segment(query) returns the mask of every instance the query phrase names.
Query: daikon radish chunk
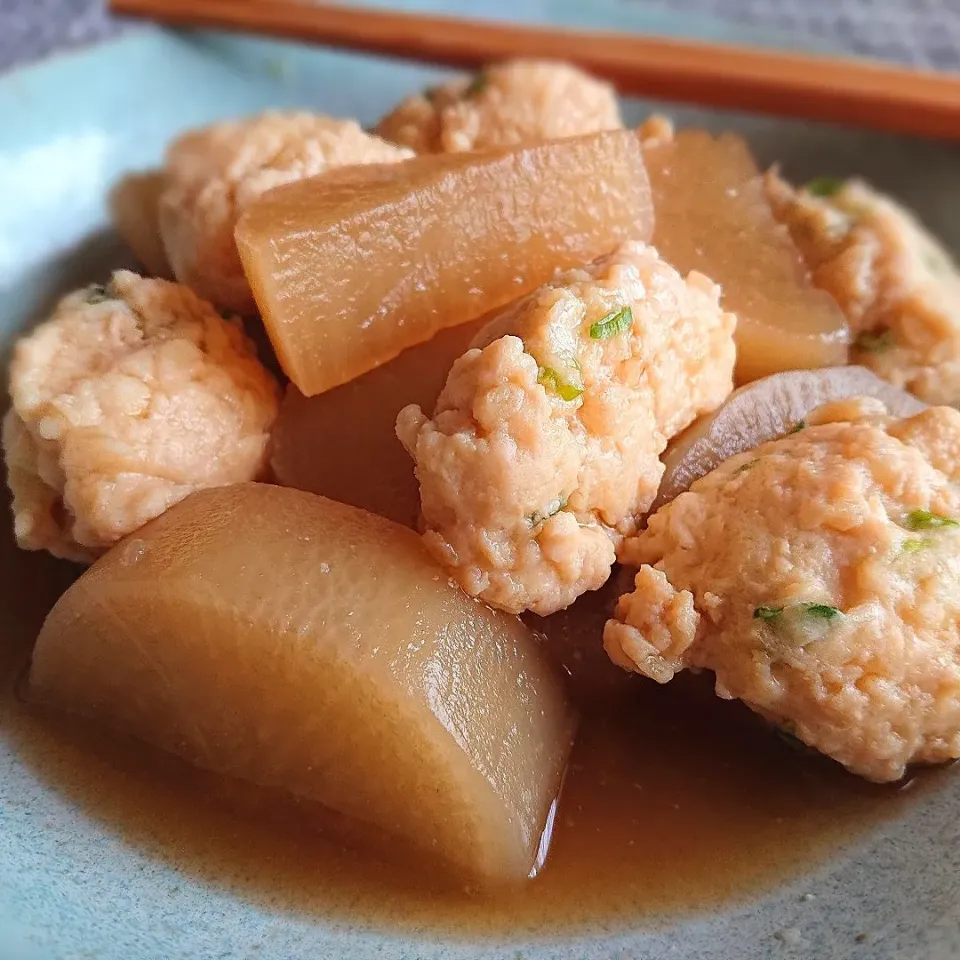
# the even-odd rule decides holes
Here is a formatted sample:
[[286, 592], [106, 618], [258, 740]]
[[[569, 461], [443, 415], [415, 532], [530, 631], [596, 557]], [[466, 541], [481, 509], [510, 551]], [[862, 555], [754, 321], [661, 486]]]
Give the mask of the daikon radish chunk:
[[159, 200], [164, 187], [164, 177], [161, 171], [155, 170], [142, 173], [130, 174], [121, 179], [110, 193], [109, 202], [111, 217], [118, 232], [148, 275], [164, 279], [172, 279], [173, 275], [162, 242], [159, 225]]
[[429, 341], [405, 351], [390, 362], [332, 390], [308, 399], [293, 385], [289, 386], [272, 433], [270, 462], [275, 480], [280, 483], [363, 508], [415, 529], [420, 513], [419, 489], [412, 462], [396, 436], [395, 424], [398, 412], [410, 402], [432, 410], [454, 361], [468, 348], [471, 338], [485, 322], [481, 319], [442, 331]]
[[727, 459], [803, 427], [803, 418], [817, 407], [831, 402], [860, 397], [871, 397], [883, 402], [892, 416], [909, 417], [919, 412], [927, 406], [908, 393], [894, 386], [862, 367], [847, 366], [809, 371], [789, 371], [756, 381], [733, 392], [715, 412], [699, 419], [671, 443], [664, 459], [665, 470], [652, 512], [674, 498]]
[[398, 164], [354, 166], [273, 189], [249, 207], [237, 226], [236, 237], [244, 268], [280, 362], [294, 384], [307, 396], [326, 391], [396, 357], [403, 350], [429, 339], [440, 330], [467, 322], [539, 286], [561, 269], [579, 266], [613, 249], [626, 239], [648, 240], [653, 230], [649, 188], [638, 138], [633, 131], [614, 131], [563, 140], [480, 153], [421, 156]]
[[415, 533], [367, 512], [296, 490], [246, 483], [202, 492], [183, 501], [102, 558], [67, 591], [46, 620], [35, 649], [29, 680], [30, 694], [48, 704], [108, 723], [205, 768], [315, 801], [424, 849], [464, 875], [491, 881], [523, 880], [534, 868], [571, 743], [572, 720], [561, 685], [541, 654], [534, 636], [515, 618], [494, 612], [460, 592], [433, 563]]
[[723, 292], [722, 307], [738, 315], [736, 382], [742, 383], [784, 370], [839, 365], [847, 361], [849, 333], [843, 313], [831, 296], [813, 286], [801, 256], [784, 227], [775, 221], [764, 194], [762, 180], [747, 145], [736, 135], [726, 134], [716, 139], [703, 130], [688, 130], [669, 141], [648, 147], [645, 153], [653, 193], [656, 224], [654, 243], [661, 255], [679, 271], [699, 270], [720, 285]]

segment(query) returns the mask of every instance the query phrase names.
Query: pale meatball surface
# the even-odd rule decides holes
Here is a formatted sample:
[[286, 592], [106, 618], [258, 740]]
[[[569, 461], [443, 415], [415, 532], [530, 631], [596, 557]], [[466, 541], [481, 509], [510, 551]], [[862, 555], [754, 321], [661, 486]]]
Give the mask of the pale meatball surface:
[[700, 414], [717, 407], [732, 388], [734, 317], [719, 308], [719, 288], [699, 273], [682, 278], [648, 246], [632, 242], [592, 265], [567, 272], [512, 306], [480, 335], [479, 344], [454, 363], [431, 419], [416, 405], [400, 411], [396, 433], [416, 463], [427, 546], [467, 592], [507, 611], [546, 614], [565, 608], [584, 592], [599, 588], [608, 578], [618, 544], [653, 500], [663, 471], [659, 456], [669, 439]]
[[164, 170], [165, 186], [160, 200], [159, 221], [165, 251], [176, 278], [221, 308], [245, 315], [255, 314], [256, 307], [241, 265], [234, 239], [234, 228], [241, 213], [255, 199], [274, 186], [318, 175], [333, 167], [396, 162], [411, 157], [412, 152], [364, 132], [356, 122], [300, 112], [282, 113], [269, 112], [246, 120], [224, 122], [190, 132], [173, 143], [167, 153]]
[[776, 217], [787, 226], [810, 269], [815, 284], [830, 293], [844, 310], [854, 335], [850, 361], [869, 368], [882, 377], [932, 403], [960, 404], [960, 271], [945, 249], [908, 210], [860, 180], [841, 182], [824, 177], [796, 190], [774, 173], [768, 174], [766, 187]]
[[938, 406], [906, 419], [889, 418], [878, 400], [864, 399], [827, 405], [807, 417], [805, 429], [731, 458], [655, 514], [644, 531], [623, 544], [622, 560], [639, 568], [633, 592], [622, 597], [604, 632], [605, 648], [615, 663], [664, 683], [687, 667], [713, 670], [719, 697], [739, 699], [770, 722], [861, 775], [876, 781], [896, 781], [911, 762], [946, 762], [960, 754], [960, 411]]
[[517, 60], [491, 65], [472, 77], [460, 77], [407, 99], [380, 121], [376, 131], [380, 136], [421, 153], [446, 153], [495, 148], [538, 140], [557, 139], [623, 127], [616, 95], [611, 86], [566, 63], [540, 60]]
[[15, 536], [20, 546], [85, 563], [197, 489], [254, 479], [263, 471], [268, 433], [278, 410], [279, 391], [238, 324], [226, 320], [185, 286], [120, 271], [106, 287], [91, 287], [63, 298], [50, 319], [16, 343], [10, 374], [11, 408], [3, 422], [3, 444], [13, 502]]

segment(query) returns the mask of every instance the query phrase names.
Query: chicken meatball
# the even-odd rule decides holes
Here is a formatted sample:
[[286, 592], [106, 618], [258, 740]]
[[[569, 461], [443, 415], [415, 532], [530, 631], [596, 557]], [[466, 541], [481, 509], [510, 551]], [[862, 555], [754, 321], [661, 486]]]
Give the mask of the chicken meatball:
[[700, 414], [718, 407], [732, 387], [734, 317], [719, 308], [719, 288], [696, 272], [684, 279], [647, 245], [631, 242], [595, 264], [565, 273], [511, 307], [480, 336], [480, 343], [454, 363], [431, 420], [416, 406], [407, 406], [399, 415], [396, 433], [416, 463], [427, 546], [468, 592], [505, 611], [548, 614], [566, 607], [582, 593], [599, 588], [608, 578], [617, 546], [654, 499], [663, 470], [659, 457], [669, 439]]
[[160, 200], [159, 222], [165, 250], [175, 276], [222, 309], [250, 316], [256, 309], [235, 245], [234, 228], [241, 213], [252, 201], [274, 186], [317, 175], [332, 167], [397, 162], [412, 156], [411, 151], [386, 142], [363, 131], [356, 122], [303, 113], [267, 113], [247, 120], [221, 123], [186, 134], [169, 148], [164, 169], [165, 187]]
[[739, 699], [770, 722], [861, 775], [875, 781], [896, 781], [912, 762], [937, 763], [960, 755], [960, 411], [935, 406], [906, 419], [889, 418], [879, 400], [862, 399], [826, 405], [806, 418], [807, 427], [728, 460], [655, 514], [645, 530], [623, 544], [621, 559], [639, 568], [633, 592], [622, 597], [604, 632], [604, 645], [615, 663], [664, 683], [686, 667], [713, 670], [719, 697]]
[[418, 153], [445, 153], [487, 149], [538, 140], [555, 139], [619, 128], [623, 126], [615, 92], [612, 87], [565, 63], [535, 60], [516, 60], [490, 66], [473, 77], [460, 77], [405, 100], [378, 124], [377, 133], [386, 139], [411, 148]]
[[3, 423], [3, 444], [13, 502], [15, 535], [21, 548], [45, 549], [60, 557], [87, 562], [195, 490], [257, 478], [264, 466], [268, 433], [278, 409], [279, 391], [238, 324], [226, 320], [186, 287], [121, 271], [107, 287], [91, 287], [64, 297], [49, 320], [17, 343], [9, 375], [12, 406]]
[[810, 268], [815, 283], [835, 297], [847, 317], [855, 337], [850, 359], [931, 403], [957, 404], [960, 400], [960, 271], [945, 250], [907, 210], [861, 181], [842, 182], [824, 178], [796, 191], [774, 172], [767, 175], [767, 191], [776, 217], [786, 225]]

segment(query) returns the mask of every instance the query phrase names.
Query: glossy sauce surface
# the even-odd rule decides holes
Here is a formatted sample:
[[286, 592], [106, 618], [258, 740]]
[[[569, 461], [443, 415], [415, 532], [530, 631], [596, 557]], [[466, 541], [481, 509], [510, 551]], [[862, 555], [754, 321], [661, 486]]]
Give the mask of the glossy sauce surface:
[[[317, 812], [280, 797], [214, 778], [160, 753], [71, 720], [43, 715], [18, 701], [13, 692], [43, 614], [70, 578], [70, 568], [39, 556], [17, 554], [5, 525], [0, 546], [0, 603], [19, 614], [14, 628], [4, 632], [2, 652], [3, 696], [0, 705], [1, 734], [33, 774], [136, 849], [174, 865], [187, 883], [210, 883], [270, 908], [379, 928], [433, 930], [437, 935], [486, 934], [498, 937], [556, 933], [601, 923], [608, 927], [641, 926], [665, 915], [690, 912], [754, 893], [801, 872], [884, 817], [897, 815], [906, 800], [902, 790], [867, 785], [823, 760], [798, 753], [775, 738], [743, 707], [714, 698], [708, 677], [682, 677], [666, 688], [625, 675], [605, 661], [597, 630], [616, 591], [613, 585], [572, 611], [529, 623], [546, 634], [581, 703], [582, 724], [564, 787], [549, 857], [542, 875], [519, 889], [490, 895], [447, 886], [441, 879], [347, 848], [319, 834]], [[63, 830], [64, 849], [69, 849], [70, 831], [53, 822], [48, 829]], [[918, 794], [936, 776], [920, 778]]]

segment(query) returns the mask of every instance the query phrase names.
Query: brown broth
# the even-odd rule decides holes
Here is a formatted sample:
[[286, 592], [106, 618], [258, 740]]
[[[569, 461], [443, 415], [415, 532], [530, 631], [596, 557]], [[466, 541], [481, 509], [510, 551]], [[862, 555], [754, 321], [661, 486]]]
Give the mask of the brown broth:
[[596, 924], [637, 926], [746, 896], [808, 868], [876, 822], [903, 809], [903, 791], [864, 784], [827, 761], [801, 754], [780, 743], [745, 707], [714, 698], [708, 677], [684, 676], [665, 688], [621, 673], [602, 656], [596, 631], [615, 593], [614, 587], [581, 602], [579, 610], [530, 623], [548, 636], [582, 704], [582, 726], [565, 783], [549, 858], [541, 875], [520, 889], [490, 895], [447, 885], [442, 879], [348, 848], [317, 833], [315, 812], [275, 793], [253, 790], [192, 769], [174, 758], [75, 721], [41, 715], [13, 697], [13, 679], [22, 669], [43, 614], [69, 579], [71, 569], [41, 556], [17, 553], [4, 526], [0, 549], [0, 586], [4, 608], [18, 616], [3, 629], [1, 714], [3, 735], [33, 773], [69, 797], [79, 808], [138, 849], [174, 864], [186, 879], [210, 882], [270, 908], [382, 928], [432, 930], [437, 936], [557, 933]]

